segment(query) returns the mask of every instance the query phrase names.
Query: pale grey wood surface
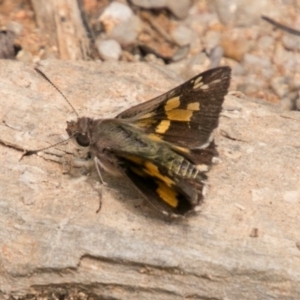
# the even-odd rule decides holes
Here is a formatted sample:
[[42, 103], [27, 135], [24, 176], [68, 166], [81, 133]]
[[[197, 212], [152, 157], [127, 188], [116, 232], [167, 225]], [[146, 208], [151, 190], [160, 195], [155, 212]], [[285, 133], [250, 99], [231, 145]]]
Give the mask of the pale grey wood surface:
[[[47, 154], [35, 155], [18, 160], [22, 153], [8, 146], [16, 145], [29, 149], [44, 147], [65, 138], [66, 121], [76, 117], [55, 89], [33, 70], [33, 66], [11, 61], [0, 61], [0, 152], [2, 165], [0, 176], [0, 296], [38, 294], [58, 288], [74, 289], [110, 299], [298, 299], [300, 292], [300, 233], [299, 229], [300, 201], [300, 141], [299, 137], [300, 121], [299, 112], [281, 112], [274, 106], [232, 96], [227, 97], [216, 138], [221, 160], [209, 173], [209, 191], [200, 213], [184, 220], [169, 222], [153, 211], [127, 181], [104, 177], [111, 188], [105, 188], [101, 212], [97, 214], [99, 199], [96, 174], [85, 176], [63, 174], [60, 162], [75, 149], [72, 143], [47, 150]], [[175, 86], [181, 82], [167, 70], [162, 70], [148, 64], [97, 63], [48, 61], [40, 67], [70, 100], [80, 115], [109, 118], [132, 105], [151, 98]], [[259, 236], [252, 237], [256, 228]]]

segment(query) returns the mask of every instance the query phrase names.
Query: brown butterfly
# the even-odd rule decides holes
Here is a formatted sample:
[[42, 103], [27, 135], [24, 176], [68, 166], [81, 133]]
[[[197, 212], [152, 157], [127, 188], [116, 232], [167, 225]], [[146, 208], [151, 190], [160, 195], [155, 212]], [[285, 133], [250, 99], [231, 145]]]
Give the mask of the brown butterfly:
[[203, 200], [203, 191], [206, 179], [205, 173], [209, 170], [213, 159], [218, 154], [212, 137], [212, 132], [218, 125], [218, 121], [224, 99], [229, 89], [231, 69], [227, 67], [219, 67], [202, 73], [162, 95], [149, 101], [132, 107], [111, 119], [93, 119], [86, 117], [80, 117], [75, 121], [67, 122], [67, 132], [70, 137], [74, 137], [80, 146], [87, 147], [94, 158], [98, 172], [101, 178], [100, 168], [112, 174], [119, 176], [127, 176], [131, 181], [152, 205], [161, 212], [168, 215], [184, 215], [196, 209]]

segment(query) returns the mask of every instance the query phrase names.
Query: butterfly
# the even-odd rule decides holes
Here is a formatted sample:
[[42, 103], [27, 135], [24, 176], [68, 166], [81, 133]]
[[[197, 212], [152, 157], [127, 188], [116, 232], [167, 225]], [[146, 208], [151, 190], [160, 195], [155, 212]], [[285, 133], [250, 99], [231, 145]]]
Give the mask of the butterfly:
[[218, 155], [212, 134], [218, 123], [222, 105], [230, 84], [231, 68], [226, 66], [208, 70], [198, 75], [169, 91], [149, 101], [139, 104], [124, 111], [114, 118], [108, 119], [94, 119], [86, 117], [80, 117], [75, 121], [67, 122], [67, 132], [70, 137], [74, 137], [77, 143], [83, 147], [89, 147], [89, 151], [94, 159], [100, 178], [102, 169], [113, 175], [128, 177], [133, 184], [144, 196], [152, 206], [162, 213], [169, 216], [184, 216], [197, 209], [202, 202], [207, 178], [206, 174], [209, 170], [213, 162], [213, 158]]

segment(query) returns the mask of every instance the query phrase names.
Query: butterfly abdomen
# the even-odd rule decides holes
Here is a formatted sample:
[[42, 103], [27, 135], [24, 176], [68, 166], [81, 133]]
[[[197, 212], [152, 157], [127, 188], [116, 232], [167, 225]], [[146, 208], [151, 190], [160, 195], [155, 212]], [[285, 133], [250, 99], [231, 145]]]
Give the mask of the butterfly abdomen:
[[178, 176], [183, 178], [196, 179], [200, 171], [197, 167], [197, 166], [188, 161], [187, 159], [178, 155], [178, 157], [171, 162], [170, 161], [169, 170], [174, 173]]

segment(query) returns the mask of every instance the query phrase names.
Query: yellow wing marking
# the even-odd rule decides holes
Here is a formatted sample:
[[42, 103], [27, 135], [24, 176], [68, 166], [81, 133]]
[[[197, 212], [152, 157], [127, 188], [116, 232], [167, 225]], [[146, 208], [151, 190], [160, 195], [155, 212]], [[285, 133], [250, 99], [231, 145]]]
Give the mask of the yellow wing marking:
[[144, 169], [145, 173], [149, 174], [149, 175], [157, 178], [164, 182], [167, 186], [170, 186], [174, 184], [174, 181], [170, 178], [166, 176], [162, 175], [158, 169], [158, 167], [150, 162], [146, 162], [144, 166]]
[[192, 102], [194, 103], [190, 103], [187, 105], [187, 109], [193, 111], [199, 111], [200, 109], [200, 103], [198, 102]]
[[129, 166], [132, 171], [138, 175], [142, 177], [147, 177], [145, 176], [149, 175], [156, 178], [161, 180], [162, 181], [156, 180], [155, 181], [158, 186], [156, 190], [156, 191], [160, 198], [162, 200], [166, 203], [172, 207], [176, 208], [178, 205], [177, 192], [170, 187], [175, 182], [168, 177], [161, 174], [158, 169], [155, 165], [149, 162], [144, 162], [141, 158], [133, 156], [127, 156], [126, 158], [142, 166], [141, 167], [141, 168], [133, 166]]
[[166, 112], [169, 120], [178, 121], [190, 121], [193, 114], [193, 112], [185, 109], [176, 109]]
[[162, 120], [157, 126], [155, 130], [157, 132], [155, 133], [159, 133], [162, 134], [166, 132], [170, 126], [171, 122], [168, 120]]
[[176, 208], [178, 205], [178, 199], [176, 198], [177, 194], [177, 192], [163, 183], [161, 182], [157, 182], [158, 186], [158, 187], [156, 190], [156, 191], [162, 200], [172, 207]]
[[180, 96], [169, 99], [166, 103], [164, 107], [165, 111], [169, 111], [178, 107], [179, 107], [180, 103], [180, 97], [178, 97]]

